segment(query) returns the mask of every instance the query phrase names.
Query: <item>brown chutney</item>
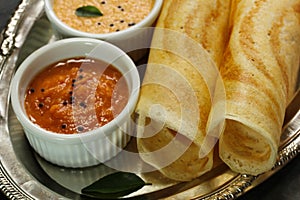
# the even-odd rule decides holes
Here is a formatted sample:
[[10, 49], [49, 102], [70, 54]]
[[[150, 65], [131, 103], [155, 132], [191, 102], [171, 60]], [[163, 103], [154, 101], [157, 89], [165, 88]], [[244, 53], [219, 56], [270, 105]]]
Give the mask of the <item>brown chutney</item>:
[[[128, 28], [138, 23], [144, 19], [150, 12], [154, 4], [154, 0], [128, 0], [124, 1], [118, 0], [101, 0], [97, 1], [89, 0], [74, 0], [70, 1], [62, 0], [53, 0], [53, 9], [56, 15], [61, 21], [74, 29], [85, 32], [92, 33], [101, 34], [106, 33], [117, 32]], [[103, 15], [96, 17], [80, 17], [75, 14], [76, 9], [83, 6], [93, 6], [100, 10]]]
[[127, 83], [121, 72], [113, 66], [97, 59], [80, 57], [76, 58], [70, 58], [51, 64], [34, 77], [27, 89], [25, 100], [25, 109], [30, 120], [46, 130], [58, 133], [71, 134], [89, 131], [106, 124], [121, 112], [128, 102], [129, 94]]

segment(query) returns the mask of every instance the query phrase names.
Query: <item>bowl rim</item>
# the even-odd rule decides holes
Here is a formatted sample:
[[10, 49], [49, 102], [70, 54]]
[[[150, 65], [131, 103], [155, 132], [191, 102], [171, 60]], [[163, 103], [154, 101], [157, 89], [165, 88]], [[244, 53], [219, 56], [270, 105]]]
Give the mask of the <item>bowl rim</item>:
[[144, 19], [132, 26], [123, 30], [117, 31], [119, 32], [101, 33], [91, 33], [78, 30], [71, 27], [66, 24], [59, 19], [56, 15], [52, 8], [52, 3], [50, 3], [54, 0], [44, 0], [45, 2], [45, 11], [50, 21], [61, 30], [65, 32], [70, 35], [83, 37], [87, 37], [103, 39], [108, 39], [120, 36], [131, 34], [133, 30], [134, 31], [138, 29], [142, 29], [145, 28], [155, 21], [160, 11], [163, 4], [163, 0], [154, 0], [154, 4], [151, 10], [147, 16]]
[[[93, 139], [96, 134], [98, 138], [99, 136], [104, 137], [113, 133], [114, 125], [120, 126], [120, 122], [124, 122], [126, 116], [132, 114], [126, 111], [133, 111], [138, 99], [139, 94], [140, 90], [140, 77], [136, 65], [128, 55], [118, 47], [110, 43], [101, 40], [90, 38], [67, 38], [50, 43], [38, 49], [27, 57], [21, 64], [14, 75], [10, 89], [10, 96], [13, 109], [18, 119], [21, 123], [24, 129], [29, 129], [23, 126], [24, 122], [27, 126], [36, 131], [30, 131], [30, 134], [40, 137], [47, 138], [52, 140], [63, 141], [77, 141], [84, 138], [88, 140]], [[132, 81], [132, 90], [129, 96], [128, 101], [126, 105], [123, 109], [121, 113], [116, 116], [113, 120], [106, 124], [102, 126], [92, 130], [85, 132], [81, 133], [69, 134], [63, 134], [50, 131], [44, 129], [30, 120], [27, 115], [23, 110], [19, 98], [20, 79], [22, 78], [23, 74], [27, 69], [28, 65], [34, 61], [38, 56], [42, 55], [51, 50], [56, 49], [63, 45], [69, 45], [72, 44], [77, 45], [82, 44], [91, 44], [95, 46], [100, 45], [107, 45], [105, 46], [114, 50], [121, 54], [122, 59], [126, 59], [127, 63], [128, 62], [131, 73], [133, 73], [134, 77], [131, 81]], [[56, 60], [58, 61], [62, 59], [61, 58]], [[38, 70], [35, 75], [39, 73]], [[43, 66], [42, 69], [47, 66]], [[102, 58], [95, 58], [98, 59]]]

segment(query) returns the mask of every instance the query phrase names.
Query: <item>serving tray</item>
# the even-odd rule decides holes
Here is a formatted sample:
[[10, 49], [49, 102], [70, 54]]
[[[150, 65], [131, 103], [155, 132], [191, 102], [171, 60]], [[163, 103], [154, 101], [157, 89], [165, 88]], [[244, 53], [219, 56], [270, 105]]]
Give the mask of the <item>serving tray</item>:
[[[126, 157], [122, 153], [106, 163], [92, 167], [79, 169], [64, 168], [52, 164], [37, 155], [31, 148], [25, 137], [23, 130], [10, 106], [9, 93], [10, 81], [19, 64], [30, 54], [39, 47], [57, 40], [50, 24], [44, 13], [42, 0], [23, 0], [20, 4], [0, 38], [1, 45], [0, 66], [0, 167], [0, 188], [7, 197], [13, 199], [85, 199], [80, 193], [81, 188], [110, 173], [114, 172], [114, 165], [122, 166], [123, 170], [136, 172], [137, 166], [150, 167], [141, 160], [137, 160], [134, 164], [126, 161]], [[151, 182], [153, 186], [148, 186], [126, 197], [130, 199], [210, 199], [227, 200], [236, 198], [263, 182], [279, 170], [300, 153], [300, 93], [298, 88], [297, 94], [287, 109], [277, 161], [273, 169], [259, 176], [253, 176], [232, 172], [221, 160], [216, 159], [214, 169], [210, 172], [190, 182], [179, 183], [166, 178], [158, 172], [138, 173], [146, 182]], [[132, 151], [136, 150], [134, 138], [126, 149]], [[143, 59], [136, 63], [141, 64], [145, 63], [147, 59]]]

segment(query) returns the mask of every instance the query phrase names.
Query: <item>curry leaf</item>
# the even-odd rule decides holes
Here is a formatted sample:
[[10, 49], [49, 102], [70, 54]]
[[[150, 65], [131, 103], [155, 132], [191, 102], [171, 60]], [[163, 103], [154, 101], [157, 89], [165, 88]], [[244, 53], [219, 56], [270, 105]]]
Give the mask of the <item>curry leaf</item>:
[[87, 6], [83, 6], [76, 9], [75, 14], [80, 17], [94, 17], [103, 16], [102, 12], [97, 8], [94, 6], [89, 5]]
[[81, 190], [82, 194], [85, 195], [96, 198], [103, 198], [107, 199], [112, 198], [116, 198], [124, 196], [136, 191], [140, 189], [146, 185], [152, 185], [149, 183], [145, 183], [140, 177], [133, 173], [127, 172], [118, 172], [111, 174], [104, 177], [98, 180], [90, 185], [86, 187]]

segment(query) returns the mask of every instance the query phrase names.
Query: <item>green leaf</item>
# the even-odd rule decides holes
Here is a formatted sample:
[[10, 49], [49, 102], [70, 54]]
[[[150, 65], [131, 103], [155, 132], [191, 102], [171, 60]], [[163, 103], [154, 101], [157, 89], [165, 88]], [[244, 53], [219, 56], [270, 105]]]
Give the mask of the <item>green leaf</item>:
[[102, 12], [97, 8], [94, 6], [89, 5], [87, 6], [83, 6], [76, 9], [75, 14], [80, 17], [94, 17], [103, 16]]
[[104, 177], [98, 180], [90, 185], [86, 187], [81, 190], [82, 194], [92, 197], [97, 198], [116, 198], [124, 196], [136, 191], [140, 189], [144, 186], [147, 185], [152, 185], [149, 183], [145, 183], [140, 177], [133, 173], [125, 172], [118, 172], [111, 174]]

